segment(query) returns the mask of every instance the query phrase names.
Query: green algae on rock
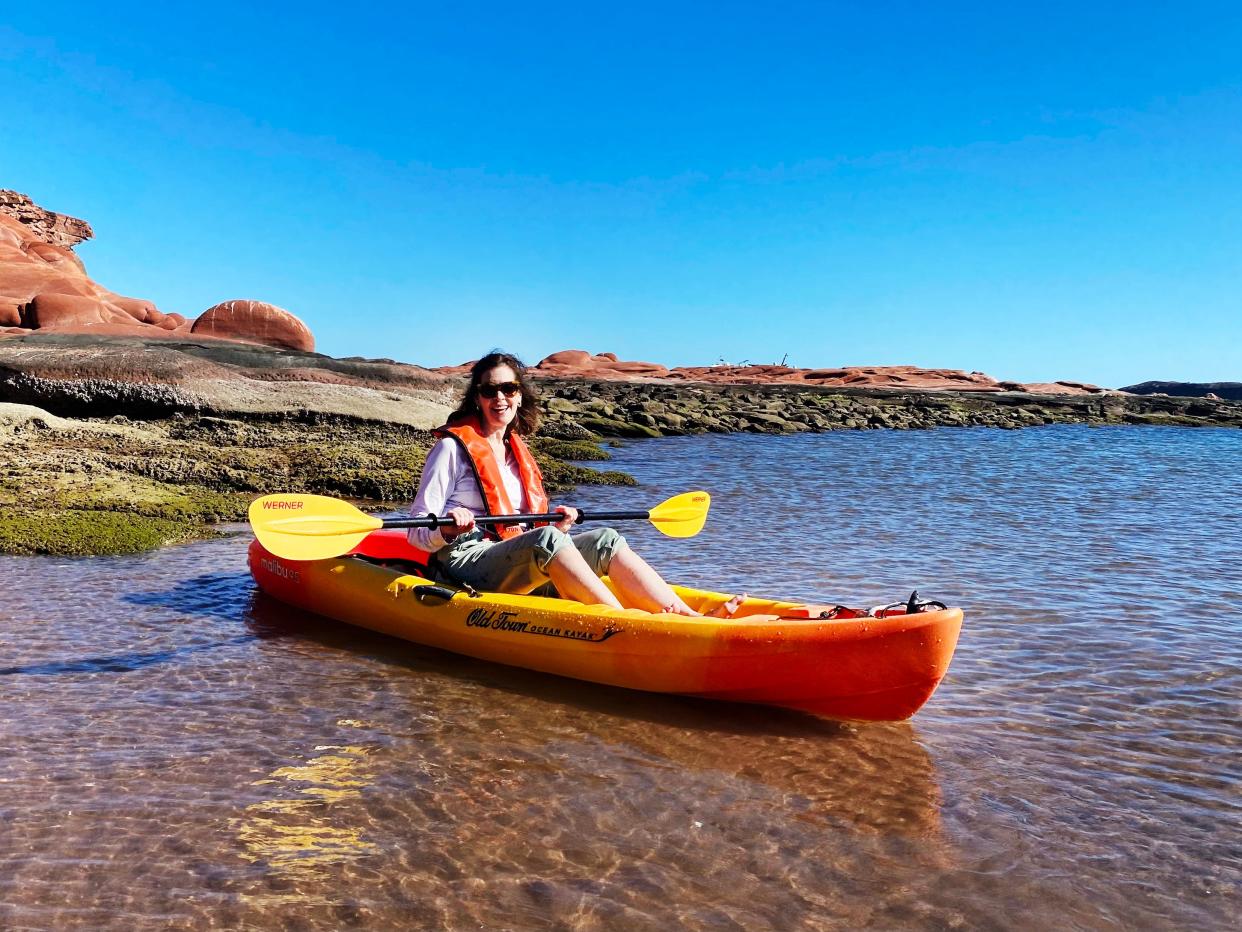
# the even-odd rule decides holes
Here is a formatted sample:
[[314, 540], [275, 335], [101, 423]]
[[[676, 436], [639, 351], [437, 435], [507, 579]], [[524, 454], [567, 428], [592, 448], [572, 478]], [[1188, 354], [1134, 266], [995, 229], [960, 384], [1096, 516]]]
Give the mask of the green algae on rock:
[[[309, 492], [351, 499], [366, 507], [400, 509], [415, 497], [425, 457], [434, 440], [429, 432], [406, 425], [329, 419], [315, 424], [264, 416], [244, 419], [201, 416], [138, 422], [124, 417], [90, 420], [65, 419], [28, 405], [0, 404], [0, 509], [6, 517], [0, 524], [0, 553], [90, 554], [97, 555], [137, 552], [166, 544], [212, 536], [211, 524], [244, 521], [248, 505], [256, 496], [273, 492]], [[580, 484], [633, 485], [635, 480], [620, 472], [602, 472], [561, 461], [560, 456], [589, 457], [589, 443], [551, 440], [538, 447], [538, 458], [550, 491], [563, 493]]]
[[0, 553], [23, 555], [44, 554], [62, 556], [76, 556], [139, 553], [162, 546], [215, 536], [215, 532], [197, 523], [111, 511], [34, 509], [26, 512], [14, 513], [10, 511], [0, 518]]
[[554, 459], [566, 461], [605, 461], [611, 459], [611, 455], [599, 446], [598, 442], [587, 440], [565, 440], [535, 436], [531, 442], [532, 449], [537, 453]]
[[635, 486], [639, 483], [631, 476], [620, 471], [597, 471], [590, 468], [562, 462], [536, 455], [548, 493], [568, 492], [578, 485]]

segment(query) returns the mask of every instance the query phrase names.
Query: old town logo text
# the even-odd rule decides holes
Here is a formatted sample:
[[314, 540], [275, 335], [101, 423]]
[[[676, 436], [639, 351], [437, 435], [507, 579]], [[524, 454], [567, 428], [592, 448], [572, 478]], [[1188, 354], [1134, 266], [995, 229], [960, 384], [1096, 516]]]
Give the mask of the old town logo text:
[[602, 642], [621, 632], [615, 628], [607, 628], [600, 633], [568, 628], [554, 627], [536, 624], [518, 619], [518, 612], [479, 608], [470, 612], [466, 619], [467, 627], [569, 639], [588, 642]]

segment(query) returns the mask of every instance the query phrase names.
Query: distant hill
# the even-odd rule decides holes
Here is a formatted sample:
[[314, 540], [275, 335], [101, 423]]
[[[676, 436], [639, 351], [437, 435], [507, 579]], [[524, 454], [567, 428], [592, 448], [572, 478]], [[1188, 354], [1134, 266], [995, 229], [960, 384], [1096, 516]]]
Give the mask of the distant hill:
[[1125, 387], [1120, 390], [1128, 393], [1142, 395], [1164, 394], [1172, 396], [1191, 397], [1204, 397], [1211, 393], [1222, 399], [1238, 401], [1242, 399], [1242, 382], [1192, 383], [1164, 381], [1148, 381]]

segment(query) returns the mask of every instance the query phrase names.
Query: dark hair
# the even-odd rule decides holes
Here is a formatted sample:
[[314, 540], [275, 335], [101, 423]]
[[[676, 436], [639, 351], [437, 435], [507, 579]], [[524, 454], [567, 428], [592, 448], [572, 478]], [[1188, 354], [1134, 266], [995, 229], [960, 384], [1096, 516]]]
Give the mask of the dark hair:
[[521, 388], [522, 402], [509, 429], [521, 435], [532, 435], [538, 427], [541, 417], [539, 398], [531, 382], [526, 376], [526, 367], [516, 356], [497, 349], [475, 362], [471, 367], [469, 383], [462, 401], [448, 418], [450, 424], [469, 418], [480, 419], [478, 388], [485, 374], [500, 366], [506, 366], [512, 369]]

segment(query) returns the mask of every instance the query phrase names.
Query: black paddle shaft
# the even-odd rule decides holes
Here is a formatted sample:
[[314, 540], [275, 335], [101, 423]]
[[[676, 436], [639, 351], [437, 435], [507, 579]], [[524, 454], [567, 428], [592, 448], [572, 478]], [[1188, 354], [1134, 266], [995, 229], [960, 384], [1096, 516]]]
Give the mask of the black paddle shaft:
[[[486, 525], [515, 524], [540, 521], [547, 522], [556, 522], [565, 518], [561, 512], [538, 514], [525, 514], [498, 516], [482, 515], [475, 518], [476, 525]], [[383, 518], [383, 528], [440, 527], [449, 527], [455, 524], [454, 519], [431, 514], [424, 517], [398, 518]], [[650, 511], [632, 511], [590, 512], [580, 511], [575, 524], [588, 520], [646, 520], [650, 518]]]

